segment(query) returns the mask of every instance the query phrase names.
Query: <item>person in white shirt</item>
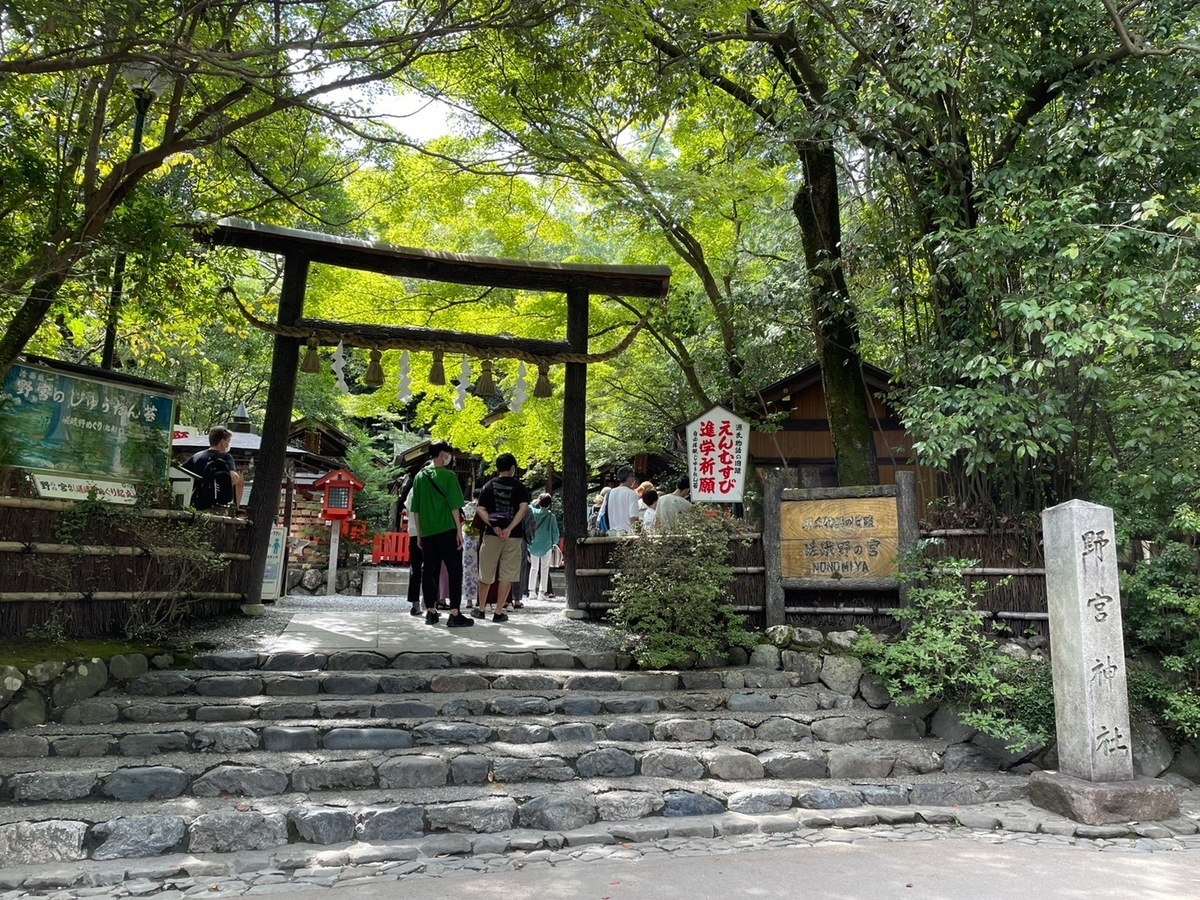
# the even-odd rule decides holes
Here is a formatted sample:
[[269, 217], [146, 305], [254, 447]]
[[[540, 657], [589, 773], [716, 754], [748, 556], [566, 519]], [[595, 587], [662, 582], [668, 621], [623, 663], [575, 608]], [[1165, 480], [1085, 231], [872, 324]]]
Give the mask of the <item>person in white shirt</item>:
[[656, 509], [656, 528], [660, 531], [668, 531], [683, 512], [692, 506], [687, 498], [690, 491], [690, 483], [687, 475], [683, 475], [676, 481], [677, 489], [673, 492], [659, 497]]
[[645, 490], [642, 496], [642, 502], [645, 507], [642, 515], [641, 526], [643, 532], [651, 532], [655, 530], [656, 516], [656, 507], [659, 501], [659, 497], [657, 491], [652, 488]]
[[622, 466], [617, 473], [618, 485], [609, 492], [605, 502], [605, 513], [608, 524], [608, 534], [613, 535], [629, 533], [632, 529], [634, 522], [639, 521], [641, 512], [638, 507], [639, 498], [634, 489], [636, 481], [633, 469], [628, 466]]

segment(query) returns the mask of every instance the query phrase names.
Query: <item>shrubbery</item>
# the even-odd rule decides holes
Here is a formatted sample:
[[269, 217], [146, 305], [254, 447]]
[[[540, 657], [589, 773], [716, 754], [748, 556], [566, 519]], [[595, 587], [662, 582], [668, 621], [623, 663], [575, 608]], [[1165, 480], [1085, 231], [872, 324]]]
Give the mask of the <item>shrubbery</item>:
[[954, 706], [963, 722], [986, 734], [1016, 745], [1050, 741], [1054, 735], [1053, 694], [1049, 664], [1012, 659], [998, 652], [995, 641], [985, 633], [962, 571], [978, 564], [974, 561], [957, 559], [925, 559], [923, 542], [902, 561], [901, 579], [908, 585], [908, 604], [900, 613], [905, 628], [898, 638], [886, 641], [866, 633], [854, 647], [868, 669], [881, 679], [897, 702], [933, 702]]
[[735, 646], [753, 646], [758, 638], [745, 630], [745, 618], [730, 605], [729, 592], [734, 575], [730, 561], [729, 534], [724, 519], [707, 517], [697, 508], [683, 514], [670, 532], [649, 534], [622, 540], [612, 552], [611, 563], [617, 570], [608, 596], [618, 605], [609, 613], [623, 644], [643, 669], [685, 665]]

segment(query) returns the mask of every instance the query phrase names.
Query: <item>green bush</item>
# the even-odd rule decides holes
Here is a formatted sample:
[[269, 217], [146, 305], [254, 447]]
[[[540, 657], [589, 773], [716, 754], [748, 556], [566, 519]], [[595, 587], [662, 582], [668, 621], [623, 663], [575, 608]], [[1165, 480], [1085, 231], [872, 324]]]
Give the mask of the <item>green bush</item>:
[[1195, 570], [1195, 556], [1191, 546], [1168, 540], [1161, 545], [1161, 552], [1121, 578], [1122, 599], [1126, 606], [1123, 616], [1127, 642], [1131, 653], [1158, 658], [1163, 671], [1129, 671], [1129, 694], [1132, 707], [1183, 739], [1190, 740], [1200, 736], [1200, 581]]
[[610, 562], [617, 571], [607, 596], [617, 604], [609, 615], [625, 648], [643, 668], [659, 668], [682, 665], [735, 646], [753, 646], [758, 638], [745, 630], [745, 618], [733, 609], [728, 596], [734, 575], [729, 552], [730, 533], [724, 520], [705, 517], [700, 509], [691, 509], [681, 516], [669, 533], [646, 534], [623, 540], [614, 548]]
[[907, 606], [898, 613], [905, 627], [898, 638], [886, 641], [865, 633], [854, 647], [867, 669], [877, 675], [899, 703], [936, 702], [954, 707], [965, 723], [988, 735], [1019, 745], [1034, 741], [1045, 742], [1054, 735], [1053, 698], [1050, 668], [1048, 664], [1014, 660], [998, 652], [995, 641], [985, 634], [962, 571], [978, 564], [972, 560], [924, 558], [924, 548], [929, 542], [922, 542], [902, 560], [901, 579], [907, 584]]

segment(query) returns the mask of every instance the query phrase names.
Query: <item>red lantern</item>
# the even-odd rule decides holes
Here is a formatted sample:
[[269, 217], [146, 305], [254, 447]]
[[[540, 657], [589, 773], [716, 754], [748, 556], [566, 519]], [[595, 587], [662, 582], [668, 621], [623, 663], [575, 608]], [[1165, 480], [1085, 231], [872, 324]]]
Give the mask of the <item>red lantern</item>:
[[364, 483], [355, 478], [347, 469], [339, 469], [323, 476], [315, 482], [313, 486], [325, 490], [319, 518], [327, 520], [346, 520], [354, 518], [353, 503], [354, 491], [363, 489]]

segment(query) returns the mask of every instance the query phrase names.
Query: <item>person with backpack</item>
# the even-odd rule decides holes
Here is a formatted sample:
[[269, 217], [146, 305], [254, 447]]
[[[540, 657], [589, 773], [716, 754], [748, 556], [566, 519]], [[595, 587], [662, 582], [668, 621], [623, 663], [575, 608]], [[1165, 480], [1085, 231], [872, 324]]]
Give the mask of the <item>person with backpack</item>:
[[492, 583], [499, 581], [492, 622], [505, 623], [509, 618], [504, 610], [514, 583], [519, 581], [525, 552], [526, 529], [524, 523], [531, 500], [530, 491], [516, 478], [517, 464], [512, 453], [501, 453], [496, 460], [497, 476], [488, 482], [481, 491], [476, 514], [483, 534], [479, 552], [480, 579], [478, 589], [479, 605], [471, 612], [474, 617], [482, 618]]
[[182, 467], [199, 479], [192, 492], [192, 507], [198, 511], [233, 504], [236, 511], [240, 511], [244, 480], [242, 475], [237, 470], [234, 458], [230, 452], [233, 434], [229, 429], [222, 426], [215, 426], [209, 430], [209, 448], [193, 455]]

